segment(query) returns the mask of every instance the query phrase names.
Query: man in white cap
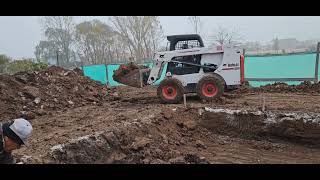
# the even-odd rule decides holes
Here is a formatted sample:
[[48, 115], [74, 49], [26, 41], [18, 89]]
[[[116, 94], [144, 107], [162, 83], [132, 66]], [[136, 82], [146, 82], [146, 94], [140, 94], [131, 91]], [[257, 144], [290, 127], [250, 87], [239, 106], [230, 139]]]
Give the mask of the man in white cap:
[[0, 122], [0, 164], [15, 164], [15, 160], [12, 155], [12, 151], [18, 149], [23, 145], [27, 145], [27, 141], [29, 137], [30, 137], [32, 132], [32, 128], [31, 123], [24, 119], [16, 119], [11, 122], [6, 123], [2, 124]]

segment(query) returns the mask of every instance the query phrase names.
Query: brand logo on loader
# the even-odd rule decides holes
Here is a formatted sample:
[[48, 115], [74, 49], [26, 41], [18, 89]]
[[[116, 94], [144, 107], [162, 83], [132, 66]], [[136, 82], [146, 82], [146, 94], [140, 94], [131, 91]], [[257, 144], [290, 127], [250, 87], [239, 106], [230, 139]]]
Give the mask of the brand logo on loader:
[[[227, 68], [223, 68], [222, 70], [239, 70], [240, 69], [239, 64], [240, 63], [229, 63], [231, 64], [227, 64]], [[226, 64], [222, 65], [225, 66], [225, 65]]]
[[227, 67], [235, 67], [239, 66], [239, 63], [232, 63], [227, 65], [229, 66]]

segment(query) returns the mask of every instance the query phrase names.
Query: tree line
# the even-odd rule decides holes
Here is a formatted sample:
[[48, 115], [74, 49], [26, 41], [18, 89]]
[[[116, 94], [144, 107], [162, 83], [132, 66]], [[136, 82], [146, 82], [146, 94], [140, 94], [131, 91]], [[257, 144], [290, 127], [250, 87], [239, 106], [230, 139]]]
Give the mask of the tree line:
[[103, 22], [97, 19], [89, 21], [85, 21], [77, 24], [72, 16], [45, 16], [40, 18], [40, 23], [43, 30], [45, 39], [39, 42], [35, 49], [35, 55], [37, 60], [41, 62], [47, 62], [51, 59], [58, 63], [58, 65], [64, 66], [68, 66], [75, 63], [78, 59], [82, 65], [97, 64], [103, 64], [123, 62], [128, 60], [132, 61], [141, 62], [145, 60], [151, 60], [152, 56], [159, 47], [160, 42], [163, 37], [163, 31], [158, 16], [113, 16], [105, 19], [108, 22]]
[[[48, 64], [54, 64], [68, 68], [84, 65], [101, 64], [122, 63], [133, 61], [137, 63], [150, 62], [153, 56], [156, 51], [164, 51], [166, 47], [160, 47], [160, 42], [165, 38], [161, 24], [158, 16], [117, 16], [105, 17], [105, 23], [97, 19], [76, 23], [73, 16], [44, 16], [39, 18], [39, 22], [42, 28], [43, 39], [36, 45], [34, 53], [36, 58], [18, 59], [13, 59], [4, 55], [0, 55], [0, 73], [13, 73], [21, 71], [36, 70], [44, 67]], [[221, 44], [238, 42], [241, 37], [238, 31], [229, 29], [219, 24], [217, 29], [213, 30], [209, 38], [209, 45], [214, 43]], [[200, 16], [189, 16], [187, 18], [190, 25], [190, 33], [200, 34], [203, 38], [202, 29], [204, 24]]]

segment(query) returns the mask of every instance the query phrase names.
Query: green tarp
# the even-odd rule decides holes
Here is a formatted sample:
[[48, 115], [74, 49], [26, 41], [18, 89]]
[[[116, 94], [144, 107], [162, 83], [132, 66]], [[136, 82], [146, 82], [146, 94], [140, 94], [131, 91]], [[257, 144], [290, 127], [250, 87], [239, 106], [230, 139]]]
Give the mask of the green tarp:
[[82, 68], [84, 75], [89, 77], [94, 80], [101, 82], [102, 84], [106, 84], [107, 82], [107, 78], [106, 74], [107, 76], [106, 66], [104, 65], [92, 65], [90, 66], [83, 66]]
[[[111, 86], [115, 86], [124, 85], [115, 81], [114, 81], [112, 77], [115, 70], [117, 70], [120, 66], [120, 64], [112, 64], [106, 65], [108, 66], [101, 64], [103, 65], [84, 66], [82, 68], [85, 76], [87, 76], [94, 80], [101, 82], [103, 84], [107, 84]], [[165, 66], [160, 79], [154, 83], [154, 85], [158, 85], [165, 76], [165, 71], [167, 66], [165, 64]], [[151, 68], [152, 68], [153, 64], [151, 63], [145, 63], [147, 64], [142, 64]]]

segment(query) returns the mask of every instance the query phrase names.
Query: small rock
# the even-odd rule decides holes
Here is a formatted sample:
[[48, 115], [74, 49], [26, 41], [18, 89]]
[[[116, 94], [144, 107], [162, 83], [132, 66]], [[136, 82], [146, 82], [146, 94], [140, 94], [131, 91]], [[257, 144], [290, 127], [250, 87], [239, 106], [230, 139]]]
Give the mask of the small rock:
[[198, 140], [196, 142], [196, 146], [200, 148], [206, 149], [207, 147], [202, 141]]
[[163, 153], [161, 149], [156, 149], [155, 152], [158, 156], [159, 155]]
[[175, 158], [169, 159], [169, 162], [172, 164], [185, 164], [186, 163], [184, 159], [184, 157], [180, 156]]
[[25, 86], [23, 89], [24, 93], [31, 98], [39, 97], [40, 93], [39, 89], [35, 87], [29, 86]]
[[168, 144], [168, 139], [166, 135], [164, 134], [162, 134], [162, 137], [165, 144]]
[[152, 160], [151, 163], [152, 164], [168, 164], [168, 163], [160, 159], [154, 159], [156, 160]]
[[43, 139], [45, 140], [43, 141], [48, 141], [52, 138], [49, 137], [47, 137]]
[[120, 142], [119, 141], [113, 132], [111, 132], [101, 135], [107, 140], [108, 144], [109, 144], [113, 147], [118, 147], [120, 146]]
[[167, 155], [168, 157], [173, 159], [173, 158], [181, 156], [181, 152], [177, 150], [173, 150], [175, 149], [172, 150], [167, 153]]
[[206, 164], [210, 163], [204, 158], [206, 157], [200, 157], [196, 154], [188, 154], [184, 156], [185, 161], [186, 161], [190, 163], [201, 164]]
[[204, 113], [204, 110], [202, 109], [198, 109], [198, 112], [200, 116]]
[[182, 122], [176, 123], [181, 127], [185, 127], [189, 130], [194, 130], [196, 128], [197, 124], [195, 121], [184, 121], [186, 122]]
[[152, 140], [148, 138], [143, 137], [141, 138], [136, 138], [135, 141], [131, 146], [132, 149], [137, 150], [141, 149], [148, 145], [152, 142]]
[[70, 100], [66, 101], [69, 103], [67, 104], [73, 105], [74, 103]]
[[170, 145], [175, 145], [175, 142], [171, 140], [169, 140], [168, 143]]
[[165, 114], [163, 115], [166, 120], [168, 120], [172, 118], [172, 114], [167, 113], [163, 113]]
[[41, 116], [46, 114], [46, 112], [42, 109], [40, 109], [35, 112], [36, 114]]
[[34, 106], [34, 102], [29, 102], [28, 101], [27, 106], [32, 107]]
[[73, 88], [73, 92], [77, 92], [79, 90], [78, 86], [76, 86]]
[[144, 159], [142, 162], [145, 164], [149, 164], [150, 162], [150, 160], [148, 159]]
[[219, 143], [218, 141], [219, 145], [223, 145], [227, 144], [223, 141], [219, 141]]
[[145, 150], [144, 154], [146, 155], [144, 156], [151, 156], [151, 153], [149, 149]]
[[121, 163], [121, 161], [127, 157], [124, 153], [115, 153], [111, 155], [111, 160], [112, 158], [113, 163], [119, 163], [117, 162]]
[[42, 99], [38, 97], [36, 98], [35, 98], [34, 102], [35, 104], [39, 104], [41, 100]]
[[31, 112], [28, 112], [24, 114], [23, 117], [24, 118], [28, 120], [34, 119], [35, 117], [35, 113]]
[[36, 164], [41, 162], [42, 161], [38, 158], [30, 156], [25, 156], [24, 154], [23, 158], [22, 156], [19, 163], [22, 164]]
[[55, 98], [52, 100], [57, 103], [59, 101]]
[[187, 144], [186, 143], [185, 139], [183, 138], [180, 139], [180, 144], [183, 145]]
[[49, 104], [49, 108], [54, 108], [57, 107], [53, 104]]
[[69, 70], [68, 72], [67, 72], [62, 75], [66, 76], [70, 74]]

